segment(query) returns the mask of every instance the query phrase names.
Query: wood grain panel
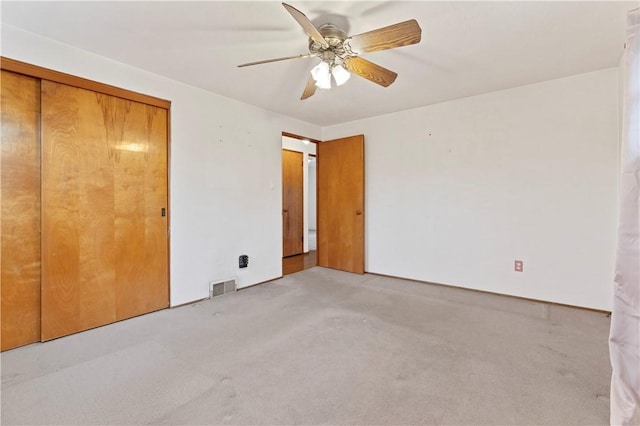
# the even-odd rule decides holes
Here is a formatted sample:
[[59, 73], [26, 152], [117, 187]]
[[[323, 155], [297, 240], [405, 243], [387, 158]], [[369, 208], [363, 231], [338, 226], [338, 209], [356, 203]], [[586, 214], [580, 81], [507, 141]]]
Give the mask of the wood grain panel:
[[343, 63], [344, 67], [349, 71], [371, 81], [384, 87], [387, 87], [394, 82], [397, 77], [397, 73], [383, 67], [360, 57], [353, 57], [351, 58], [347, 58]]
[[303, 153], [283, 149], [282, 154], [283, 190], [283, 205], [282, 209], [283, 227], [283, 257], [301, 254], [303, 250]]
[[316, 85], [315, 81], [311, 75], [304, 89], [300, 99], [304, 100], [310, 97], [315, 94], [316, 90]]
[[166, 165], [167, 133], [166, 110], [110, 96], [47, 81], [42, 81], [43, 199], [42, 245], [43, 249], [42, 338], [46, 340], [119, 320], [168, 306], [167, 247], [167, 223], [160, 210], [166, 207], [167, 176]]
[[297, 255], [288, 257], [282, 259], [282, 265], [283, 275], [287, 275], [304, 270], [317, 266], [316, 251], [312, 250], [307, 253]]
[[40, 85], [37, 79], [2, 71], [1, 78], [1, 102], [0, 196], [2, 201], [0, 220], [1, 306], [1, 351], [38, 341], [40, 337], [40, 135]]
[[357, 35], [351, 37], [350, 43], [352, 48], [359, 53], [385, 50], [415, 44], [421, 42], [421, 29], [415, 19], [410, 20], [388, 26]]
[[318, 265], [360, 274], [364, 273], [364, 135], [359, 135], [325, 142], [317, 145], [318, 152], [317, 161], [317, 212]]
[[[114, 149], [109, 145], [101, 110], [96, 105], [96, 95], [92, 92], [48, 81], [42, 81], [42, 211], [42, 340], [47, 340], [115, 321], [114, 222], [113, 204], [114, 194], [111, 159]], [[119, 118], [114, 115], [112, 122], [117, 122]]]
[[304, 270], [304, 260], [305, 254], [300, 254], [292, 256], [283, 257], [282, 262], [282, 270], [283, 275], [287, 275]]
[[116, 245], [117, 319], [127, 318], [167, 307], [169, 302], [168, 271], [168, 253], [167, 216], [162, 216], [162, 210], [167, 208], [167, 113], [164, 109], [132, 102], [129, 107], [127, 124], [124, 129], [123, 139], [129, 141], [136, 141], [131, 145], [122, 147], [115, 163], [115, 177], [116, 197], [115, 201], [116, 223]]

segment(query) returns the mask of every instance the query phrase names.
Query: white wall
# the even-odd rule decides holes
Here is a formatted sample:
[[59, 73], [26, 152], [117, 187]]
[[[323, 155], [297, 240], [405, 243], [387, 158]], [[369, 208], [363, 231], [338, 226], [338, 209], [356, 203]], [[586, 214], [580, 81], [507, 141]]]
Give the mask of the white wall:
[[308, 164], [309, 154], [316, 155], [316, 144], [309, 142], [305, 144], [302, 140], [286, 136], [282, 136], [282, 148], [292, 151], [301, 152], [303, 155], [303, 252], [307, 253], [309, 250], [309, 218], [310, 214], [309, 209], [310, 204], [309, 181], [309, 169]]
[[[618, 75], [616, 67], [594, 72], [387, 115], [325, 128], [323, 140], [365, 133], [366, 271], [581, 306], [609, 310], [615, 246], [617, 162], [618, 144]], [[524, 260], [524, 273], [514, 272], [514, 259]]]
[[[281, 214], [281, 131], [317, 138], [322, 134], [319, 127], [232, 100], [59, 43], [3, 24], [2, 29], [2, 55], [11, 58], [169, 100], [172, 104], [171, 111], [170, 219], [171, 235], [171, 306], [207, 297], [209, 281], [237, 276], [239, 288], [281, 276], [282, 231]], [[239, 270], [237, 257], [242, 254], [249, 254], [249, 268]]]
[[[610, 309], [615, 234], [618, 137], [618, 76], [614, 68], [325, 128], [325, 129], [200, 90], [108, 59], [3, 25], [0, 55], [171, 100], [171, 305], [177, 305], [208, 296], [208, 281], [237, 276], [240, 287], [281, 276], [282, 231], [281, 226], [281, 131], [327, 140], [353, 134], [365, 133], [366, 165], [366, 266], [368, 271], [600, 309]], [[250, 255], [249, 269], [237, 269], [237, 255]], [[524, 273], [513, 273], [513, 259], [524, 259]]]

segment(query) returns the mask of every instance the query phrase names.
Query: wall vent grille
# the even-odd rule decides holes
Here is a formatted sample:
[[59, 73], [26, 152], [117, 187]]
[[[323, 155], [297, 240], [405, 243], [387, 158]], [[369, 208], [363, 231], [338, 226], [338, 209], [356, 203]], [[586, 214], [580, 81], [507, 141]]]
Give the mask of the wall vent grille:
[[230, 279], [223, 281], [215, 282], [213, 281], [209, 283], [209, 288], [210, 298], [214, 297], [231, 292], [236, 292], [236, 279]]

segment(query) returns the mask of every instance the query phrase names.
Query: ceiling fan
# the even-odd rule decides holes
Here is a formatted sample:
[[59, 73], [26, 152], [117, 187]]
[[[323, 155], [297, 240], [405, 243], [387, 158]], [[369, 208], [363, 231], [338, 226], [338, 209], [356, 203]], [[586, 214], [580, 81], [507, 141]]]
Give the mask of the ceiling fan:
[[316, 57], [320, 58], [321, 62], [311, 70], [311, 75], [301, 97], [302, 101], [315, 94], [316, 88], [327, 89], [331, 88], [331, 81], [332, 75], [337, 85], [344, 84], [349, 78], [352, 73], [385, 87], [393, 83], [398, 74], [361, 57], [358, 54], [395, 48], [419, 43], [421, 39], [421, 29], [415, 19], [410, 20], [349, 37], [346, 33], [336, 26], [330, 23], [324, 24], [317, 28], [313, 24], [303, 13], [290, 5], [282, 3], [285, 8], [300, 25], [309, 37], [309, 53], [242, 64], [237, 67], [243, 67], [292, 59]]

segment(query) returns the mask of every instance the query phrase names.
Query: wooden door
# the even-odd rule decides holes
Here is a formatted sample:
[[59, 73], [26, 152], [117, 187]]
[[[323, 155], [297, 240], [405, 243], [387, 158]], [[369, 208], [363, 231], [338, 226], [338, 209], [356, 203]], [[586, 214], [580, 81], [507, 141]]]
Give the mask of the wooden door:
[[364, 135], [349, 137], [320, 143], [316, 146], [318, 150], [317, 165], [317, 245], [318, 265], [360, 274], [364, 274]]
[[1, 278], [1, 351], [38, 341], [40, 337], [40, 143], [39, 139], [40, 105], [40, 83], [37, 79], [5, 71], [1, 72], [1, 119], [0, 190], [1, 204], [0, 227], [1, 243], [0, 248]]
[[168, 247], [167, 218], [163, 211], [167, 206], [167, 110], [53, 82], [42, 80], [41, 84], [42, 126], [42, 340], [47, 340], [163, 308], [168, 307]]
[[283, 219], [283, 257], [286, 257], [303, 253], [303, 153], [286, 150], [282, 150], [283, 192], [282, 221]]

